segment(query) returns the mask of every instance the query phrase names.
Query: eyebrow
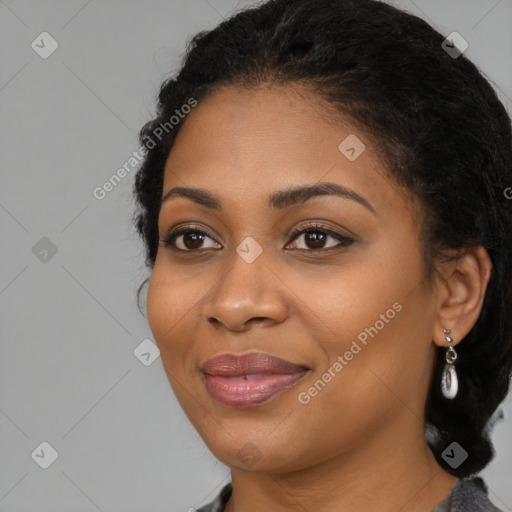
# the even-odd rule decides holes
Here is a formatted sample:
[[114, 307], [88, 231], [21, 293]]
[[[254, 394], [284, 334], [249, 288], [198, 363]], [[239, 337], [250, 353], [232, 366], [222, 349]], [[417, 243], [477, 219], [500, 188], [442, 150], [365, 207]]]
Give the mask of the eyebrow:
[[[332, 195], [337, 196], [355, 201], [364, 206], [376, 215], [376, 211], [368, 201], [354, 191], [344, 186], [328, 182], [324, 182], [313, 185], [294, 187], [278, 191], [271, 194], [268, 199], [268, 204], [271, 209], [282, 209], [293, 205], [302, 204], [314, 197], [326, 195]], [[161, 205], [172, 198], [179, 197], [184, 197], [208, 208], [216, 210], [221, 210], [223, 206], [222, 201], [205, 189], [185, 187], [175, 187], [168, 191], [163, 197], [161, 201]]]

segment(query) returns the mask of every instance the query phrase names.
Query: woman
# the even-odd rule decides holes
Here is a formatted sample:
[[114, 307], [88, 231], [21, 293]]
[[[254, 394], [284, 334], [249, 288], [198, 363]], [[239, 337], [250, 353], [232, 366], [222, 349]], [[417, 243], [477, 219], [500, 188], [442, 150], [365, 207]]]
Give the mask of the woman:
[[146, 247], [151, 275], [147, 292], [148, 320], [171, 385], [186, 415], [214, 455], [231, 469], [231, 481], [203, 511], [365, 511], [396, 512], [497, 511], [478, 472], [494, 457], [488, 434], [497, 408], [507, 394], [512, 364], [511, 240], [512, 212], [506, 190], [512, 184], [511, 121], [490, 85], [456, 47], [421, 19], [374, 0], [272, 0], [241, 12], [192, 40], [180, 72], [162, 84], [157, 117], [143, 127], [139, 138], [147, 153], [136, 179], [135, 192], [139, 207], [135, 220]]

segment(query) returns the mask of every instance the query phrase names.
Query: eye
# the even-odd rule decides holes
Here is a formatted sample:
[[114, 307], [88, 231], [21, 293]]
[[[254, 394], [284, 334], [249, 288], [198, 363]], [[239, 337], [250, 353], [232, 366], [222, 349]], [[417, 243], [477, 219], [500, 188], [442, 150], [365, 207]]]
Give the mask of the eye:
[[170, 232], [162, 241], [165, 247], [170, 247], [177, 250], [188, 252], [197, 251], [203, 244], [206, 238], [213, 240], [215, 244], [220, 245], [204, 231], [196, 228], [183, 227], [175, 231]]
[[[354, 241], [352, 238], [348, 237], [319, 224], [315, 223], [304, 228], [300, 228], [292, 233], [292, 240], [298, 240], [303, 236], [303, 244], [306, 247], [296, 247], [300, 250], [305, 250], [310, 252], [315, 251], [325, 251], [333, 249], [339, 249], [351, 245]], [[339, 241], [338, 243], [326, 248], [325, 246], [329, 238]]]
[[[311, 252], [326, 251], [333, 249], [339, 249], [351, 245], [354, 241], [353, 239], [319, 224], [317, 223], [295, 230], [292, 234], [292, 242], [303, 237], [303, 243], [304, 247], [296, 247], [298, 250]], [[169, 233], [162, 241], [165, 247], [169, 247], [177, 251], [188, 252], [200, 252], [207, 249], [219, 249], [223, 247], [204, 231], [199, 229], [185, 226]], [[325, 247], [329, 238], [339, 242], [329, 247]], [[213, 242], [209, 247], [205, 247], [204, 244], [207, 239]], [[289, 243], [286, 248], [291, 247]]]

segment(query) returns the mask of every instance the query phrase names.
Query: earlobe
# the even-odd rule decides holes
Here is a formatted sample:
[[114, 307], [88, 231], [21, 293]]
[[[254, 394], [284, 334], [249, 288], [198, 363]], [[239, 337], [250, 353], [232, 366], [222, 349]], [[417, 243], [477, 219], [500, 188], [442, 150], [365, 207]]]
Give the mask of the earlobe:
[[444, 329], [450, 328], [454, 346], [466, 336], [478, 319], [481, 311], [492, 268], [492, 264], [485, 247], [479, 246], [465, 252], [454, 261], [444, 265], [439, 269], [442, 276], [438, 281], [436, 289], [437, 312], [432, 339], [438, 346], [447, 346], [443, 335]]

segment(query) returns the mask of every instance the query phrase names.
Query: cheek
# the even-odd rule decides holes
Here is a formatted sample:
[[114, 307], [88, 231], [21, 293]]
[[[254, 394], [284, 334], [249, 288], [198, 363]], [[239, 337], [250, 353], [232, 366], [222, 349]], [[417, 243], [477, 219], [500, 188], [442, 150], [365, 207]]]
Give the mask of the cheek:
[[190, 391], [183, 392], [190, 387], [186, 384], [196, 377], [192, 375], [194, 366], [185, 363], [193, 356], [194, 346], [190, 331], [190, 319], [199, 312], [194, 306], [198, 300], [194, 295], [190, 287], [173, 281], [172, 277], [173, 273], [163, 271], [155, 265], [148, 287], [147, 298], [147, 310], [148, 322], [156, 343], [160, 351], [160, 357], [165, 372], [176, 397], [184, 411], [189, 415], [189, 408], [196, 400], [190, 400]]
[[147, 312], [149, 325], [157, 343], [160, 349], [166, 330], [172, 327], [172, 323], [173, 317], [176, 313], [172, 298], [167, 292], [167, 288], [162, 278], [161, 274], [155, 266], [150, 279], [147, 292]]
[[[316, 368], [315, 377], [305, 385], [299, 386], [295, 394], [300, 420], [302, 436], [296, 443], [308, 446], [316, 445], [328, 455], [329, 451], [336, 450], [344, 451], [370, 437], [386, 423], [404, 413], [409, 415], [411, 410], [420, 418], [422, 414], [423, 402], [422, 390], [426, 391], [428, 380], [428, 358], [420, 339], [411, 339], [404, 335], [410, 322], [413, 311], [410, 305], [392, 308], [394, 303], [391, 299], [369, 304], [363, 314], [355, 308], [352, 317], [339, 314], [330, 318], [339, 318], [338, 324], [331, 327], [341, 334], [323, 347], [330, 361]], [[389, 323], [379, 318], [382, 312]], [[320, 428], [323, 441], [317, 436]], [[386, 314], [389, 305], [393, 312]], [[412, 353], [415, 359], [410, 361]]]
[[356, 340], [359, 335], [362, 342], [371, 335], [364, 329], [370, 329], [377, 321], [377, 329], [378, 333], [388, 330], [388, 326], [401, 314], [397, 310], [403, 302], [405, 287], [403, 277], [392, 278], [393, 268], [389, 265], [384, 276], [382, 266], [365, 260], [362, 265], [355, 265], [351, 268], [344, 268], [325, 279], [322, 286], [306, 287], [302, 294], [303, 299], [309, 310], [314, 311], [318, 320], [325, 326], [324, 348], [331, 355], [335, 352], [342, 354], [349, 349], [352, 340]]
[[170, 273], [162, 271], [156, 264], [148, 286], [147, 299], [147, 312], [149, 325], [161, 353], [162, 360], [166, 369], [170, 369], [171, 361], [177, 361], [177, 355], [183, 358], [183, 353], [189, 345], [186, 330], [188, 315], [198, 314], [193, 305], [197, 302], [190, 287], [185, 286], [169, 277]]
[[328, 386], [331, 391], [321, 393], [329, 402], [338, 400], [357, 410], [358, 402], [364, 397], [377, 405], [387, 395], [395, 401], [392, 390], [400, 397], [427, 385], [431, 344], [431, 328], [434, 311], [431, 294], [423, 284], [419, 253], [407, 260], [396, 257], [386, 257], [382, 252], [372, 261], [364, 260], [364, 266], [348, 269], [333, 279], [328, 279], [325, 286], [308, 290], [307, 304], [324, 326], [322, 336], [317, 339], [324, 355], [318, 368], [317, 377], [321, 377], [336, 361], [341, 362], [332, 371], [336, 376]]

